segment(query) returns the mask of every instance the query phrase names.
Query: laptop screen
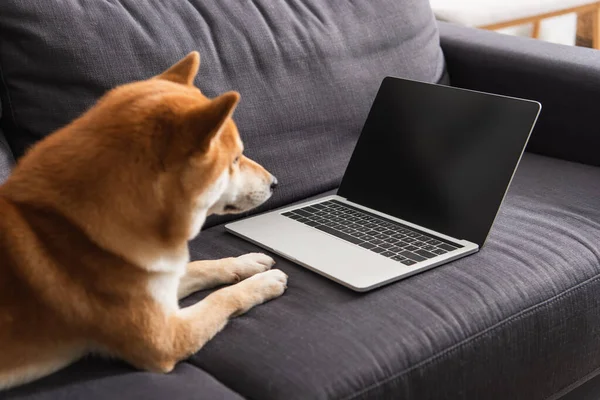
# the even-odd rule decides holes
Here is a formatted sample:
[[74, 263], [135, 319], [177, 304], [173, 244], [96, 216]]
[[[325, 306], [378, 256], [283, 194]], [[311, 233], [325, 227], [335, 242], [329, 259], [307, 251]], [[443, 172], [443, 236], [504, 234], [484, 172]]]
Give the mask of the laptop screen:
[[540, 103], [443, 86], [387, 77], [382, 83], [367, 119], [342, 181], [338, 194], [353, 202], [459, 239], [465, 239], [482, 246], [487, 237], [539, 113]]

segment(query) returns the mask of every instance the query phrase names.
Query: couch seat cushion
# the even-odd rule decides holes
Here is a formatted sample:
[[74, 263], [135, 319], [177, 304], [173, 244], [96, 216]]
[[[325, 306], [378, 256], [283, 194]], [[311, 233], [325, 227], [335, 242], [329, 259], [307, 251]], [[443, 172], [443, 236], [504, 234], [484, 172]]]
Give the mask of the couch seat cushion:
[[[392, 398], [415, 399], [543, 399], [567, 386], [600, 366], [600, 175], [600, 169], [526, 153], [487, 243], [479, 253], [365, 294], [358, 294], [280, 258], [277, 266], [289, 274], [289, 289], [283, 297], [252, 310], [246, 315], [236, 319], [190, 361], [208, 372], [240, 394], [257, 399], [309, 399]], [[257, 251], [256, 247], [228, 234], [219, 226], [206, 231], [191, 245], [194, 258], [216, 258]], [[207, 293], [199, 293], [185, 300], [185, 304], [194, 303]]]
[[79, 399], [92, 400], [119, 399], [168, 400], [207, 399], [224, 400], [242, 400], [241, 396], [229, 389], [205, 372], [187, 363], [181, 363], [168, 375], [138, 371], [120, 362], [93, 358], [89, 358], [76, 363], [69, 367], [47, 377], [30, 384], [15, 388], [6, 392], [0, 393], [0, 398], [4, 400], [75, 400]]

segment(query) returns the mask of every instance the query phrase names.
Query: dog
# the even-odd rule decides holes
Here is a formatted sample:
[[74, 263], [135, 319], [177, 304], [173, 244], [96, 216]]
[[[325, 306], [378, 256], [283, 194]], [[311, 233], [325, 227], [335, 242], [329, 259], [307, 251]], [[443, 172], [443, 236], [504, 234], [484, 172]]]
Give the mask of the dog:
[[[259, 252], [220, 260], [190, 262], [187, 242], [197, 236], [208, 215], [245, 212], [265, 202], [278, 184], [276, 178], [260, 165], [244, 156], [242, 142], [232, 116], [241, 96], [235, 91], [210, 99], [192, 84], [200, 66], [200, 55], [194, 51], [164, 72], [147, 80], [125, 84], [107, 92], [89, 111], [30, 148], [18, 163], [8, 180], [0, 188], [0, 389], [17, 386], [50, 374], [93, 352], [118, 358], [139, 369], [168, 374], [178, 362], [197, 352], [226, 325], [230, 318], [244, 313], [255, 306], [282, 295], [287, 287], [287, 274], [272, 268], [275, 260]], [[180, 309], [178, 301], [196, 291], [228, 284], [190, 307]]]

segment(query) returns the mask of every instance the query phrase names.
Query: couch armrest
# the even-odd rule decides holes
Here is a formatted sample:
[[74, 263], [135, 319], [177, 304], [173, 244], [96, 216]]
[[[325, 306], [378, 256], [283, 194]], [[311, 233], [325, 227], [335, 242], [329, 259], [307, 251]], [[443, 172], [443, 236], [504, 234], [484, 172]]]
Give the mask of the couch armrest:
[[451, 84], [455, 86], [536, 100], [542, 103], [543, 108], [528, 147], [528, 151], [568, 160], [600, 166], [600, 51], [584, 48], [558, 45], [527, 38], [510, 36], [439, 22], [441, 44], [446, 58]]

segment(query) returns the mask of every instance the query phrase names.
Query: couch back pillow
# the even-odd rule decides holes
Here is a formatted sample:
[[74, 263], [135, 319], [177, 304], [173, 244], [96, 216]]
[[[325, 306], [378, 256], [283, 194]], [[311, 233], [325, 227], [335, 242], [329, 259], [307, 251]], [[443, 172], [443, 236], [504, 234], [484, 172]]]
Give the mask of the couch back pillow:
[[105, 92], [116, 85], [154, 76], [192, 50], [199, 50], [202, 59], [200, 71], [195, 83], [210, 98], [230, 89], [240, 91], [242, 100], [234, 115], [247, 149], [246, 154], [262, 163], [279, 178], [281, 185], [269, 206], [276, 206], [336, 187], [339, 183], [381, 80], [387, 75], [437, 82], [444, 73], [444, 63], [435, 22], [427, 0], [324, 1], [318, 0], [222, 0], [218, 1], [182, 0], [139, 1], [135, 0], [2, 0], [0, 7], [0, 97], [4, 111], [0, 123], [15, 156], [20, 157], [29, 146], [75, 118], [88, 108]]

